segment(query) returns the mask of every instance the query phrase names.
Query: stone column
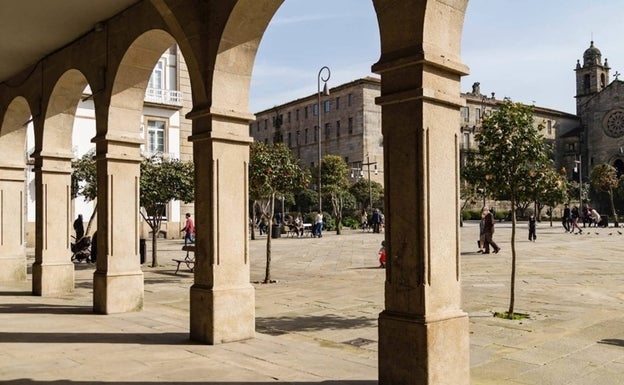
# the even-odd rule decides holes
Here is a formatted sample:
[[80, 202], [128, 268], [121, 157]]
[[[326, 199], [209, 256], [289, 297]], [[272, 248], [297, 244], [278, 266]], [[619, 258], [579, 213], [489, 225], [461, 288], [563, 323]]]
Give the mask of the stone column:
[[32, 269], [33, 280], [32, 285], [34, 295], [49, 296], [64, 294], [70, 292], [74, 289], [74, 266], [71, 260], [71, 226], [72, 222], [71, 213], [71, 164], [72, 154], [43, 152], [33, 154], [35, 160], [36, 218], [35, 262]]
[[250, 282], [250, 266], [248, 249], [248, 179], [249, 145], [251, 140], [248, 134], [248, 124], [254, 117], [246, 115], [218, 114], [213, 111], [202, 113], [194, 112], [188, 115], [193, 121], [193, 148], [195, 171], [195, 182], [196, 262], [194, 272], [195, 281], [190, 290], [190, 339], [211, 344], [216, 344], [253, 338], [255, 334], [255, 304], [254, 289]]
[[26, 254], [24, 240], [24, 219], [25, 195], [24, 191], [25, 187], [25, 171], [23, 166], [12, 165], [8, 164], [0, 164], [0, 281], [22, 281], [26, 279]]
[[93, 140], [96, 144], [96, 159], [98, 188], [97, 225], [98, 256], [94, 276], [94, 287], [93, 296], [95, 312], [103, 314], [121, 313], [141, 310], [143, 306], [144, 292], [143, 274], [140, 266], [139, 243], [139, 206], [140, 150], [141, 138], [118, 136], [109, 132], [105, 138], [97, 137]]
[[446, 60], [442, 54], [428, 55], [422, 52], [407, 53], [400, 59], [383, 61], [374, 66], [374, 70], [382, 75], [382, 94], [376, 102], [382, 106], [382, 130], [384, 138], [385, 202], [387, 264], [385, 288], [385, 308], [379, 319], [379, 384], [398, 384], [458, 385], [470, 383], [469, 358], [468, 317], [461, 309], [460, 256], [458, 201], [459, 166], [458, 161], [458, 125], [461, 102], [459, 91], [459, 77], [467, 71], [463, 65]]

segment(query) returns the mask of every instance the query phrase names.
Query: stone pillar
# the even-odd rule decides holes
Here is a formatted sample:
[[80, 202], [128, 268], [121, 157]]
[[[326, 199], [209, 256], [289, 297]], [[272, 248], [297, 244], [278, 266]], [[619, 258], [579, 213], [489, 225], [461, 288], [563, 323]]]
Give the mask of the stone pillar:
[[140, 265], [139, 242], [139, 209], [140, 145], [143, 141], [139, 138], [123, 137], [110, 133], [105, 138], [95, 137], [98, 189], [97, 222], [98, 255], [93, 288], [94, 312], [104, 314], [120, 313], [141, 310], [143, 306], [144, 292], [143, 274]]
[[188, 115], [193, 121], [193, 148], [195, 171], [195, 184], [196, 262], [194, 270], [194, 284], [190, 290], [190, 339], [211, 344], [216, 344], [253, 338], [255, 334], [255, 298], [254, 289], [250, 282], [250, 266], [248, 249], [248, 179], [249, 145], [251, 140], [248, 134], [248, 124], [254, 117], [246, 115], [234, 116], [231, 111], [226, 114], [215, 114], [214, 110], [203, 114], [195, 112]]
[[470, 383], [468, 316], [461, 310], [460, 255], [458, 201], [459, 164], [458, 159], [458, 133], [459, 109], [462, 104], [459, 91], [459, 78], [467, 69], [460, 64], [449, 62], [440, 54], [430, 55], [421, 52], [404, 55], [400, 60], [382, 60], [373, 69], [382, 75], [382, 91], [377, 103], [382, 106], [382, 130], [384, 138], [385, 202], [387, 264], [385, 288], [385, 307], [379, 318], [379, 384], [460, 385]]
[[25, 171], [23, 166], [4, 164], [0, 164], [0, 282], [5, 281], [22, 281], [26, 279], [26, 254], [24, 240], [24, 219], [25, 195], [24, 191], [25, 187]]
[[47, 296], [61, 295], [70, 292], [74, 289], [74, 266], [71, 260], [71, 226], [72, 222], [71, 213], [71, 164], [72, 154], [62, 153], [39, 152], [33, 155], [35, 160], [36, 218], [35, 262], [32, 268], [32, 286], [34, 295]]

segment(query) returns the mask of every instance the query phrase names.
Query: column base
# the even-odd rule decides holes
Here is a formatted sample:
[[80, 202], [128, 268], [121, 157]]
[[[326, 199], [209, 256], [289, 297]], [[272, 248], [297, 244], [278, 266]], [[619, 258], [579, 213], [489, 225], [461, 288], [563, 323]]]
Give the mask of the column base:
[[379, 384], [406, 385], [444, 385], [448, 384], [461, 385], [470, 385], [469, 339], [469, 324], [467, 314], [461, 312], [451, 317], [432, 320], [384, 311], [380, 314], [379, 323]]
[[204, 342], [212, 345], [255, 338], [255, 295], [254, 288], [250, 285], [246, 287], [236, 288], [216, 289], [196, 284], [190, 288], [190, 338], [195, 341]]
[[26, 259], [26, 255], [18, 255], [16, 256], [12, 256], [4, 257], [0, 258], [0, 282], [25, 281], [27, 276]]
[[35, 262], [32, 267], [32, 281], [33, 295], [44, 296], [52, 296], [70, 293], [74, 290], [74, 264], [71, 262], [67, 263], [45, 264]]
[[111, 274], [96, 271], [94, 274], [93, 305], [95, 313], [104, 314], [124, 313], [128, 312], [139, 311], [143, 309], [144, 295], [144, 276], [141, 270], [135, 273]]

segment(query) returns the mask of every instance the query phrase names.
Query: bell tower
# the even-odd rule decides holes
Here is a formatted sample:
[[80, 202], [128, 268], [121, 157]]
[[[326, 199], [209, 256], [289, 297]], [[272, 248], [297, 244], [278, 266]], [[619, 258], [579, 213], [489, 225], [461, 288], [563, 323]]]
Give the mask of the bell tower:
[[604, 89], [607, 85], [609, 77], [609, 69], [607, 58], [602, 64], [601, 51], [594, 46], [594, 42], [592, 40], [590, 46], [583, 54], [583, 66], [578, 60], [575, 68], [576, 76], [576, 84], [577, 114], [581, 112], [582, 107], [589, 98]]

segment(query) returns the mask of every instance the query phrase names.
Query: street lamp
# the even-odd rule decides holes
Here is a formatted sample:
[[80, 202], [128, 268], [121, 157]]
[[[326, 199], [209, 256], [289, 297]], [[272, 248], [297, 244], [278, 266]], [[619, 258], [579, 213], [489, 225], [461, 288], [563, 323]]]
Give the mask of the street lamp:
[[[330, 70], [327, 66], [323, 66], [318, 72], [317, 83], [317, 90], [318, 102], [317, 106], [318, 126], [317, 132], [318, 146], [318, 200], [319, 212], [322, 213], [321, 174], [321, 126], [322, 122], [321, 115], [321, 93], [320, 84], [321, 80], [324, 82], [323, 93], [324, 96], [329, 96], [329, 91], [327, 86], [327, 82], [330, 78], [331, 74]], [[327, 73], [326, 77], [321, 76], [325, 70]]]
[[578, 170], [579, 180], [579, 206], [582, 206], [582, 181], [581, 162], [582, 158], [580, 154], [579, 156], [579, 160], [574, 160], [575, 164], [574, 171], [577, 172]]
[[[366, 166], [367, 168], [368, 179], [369, 195], [369, 202], [370, 206], [369, 209], [372, 210], [372, 197], [371, 176], [371, 171], [370, 166], [374, 165], [374, 171], [375, 175], [378, 175], [377, 162], [369, 162], [369, 157], [367, 154], [367, 162], [361, 164], [362, 167]], [[363, 177], [363, 168], [351, 168], [351, 178], [353, 178], [357, 181], [359, 178]]]
[[367, 166], [368, 177], [369, 191], [369, 202], [370, 206], [369, 209], [372, 210], [372, 197], [371, 178], [371, 174], [370, 166], [373, 165], [375, 166], [375, 175], [379, 174], [378, 173], [377, 166], [377, 162], [371, 162], [370, 163], [368, 153], [367, 156], [367, 162], [362, 164], [362, 166]]

